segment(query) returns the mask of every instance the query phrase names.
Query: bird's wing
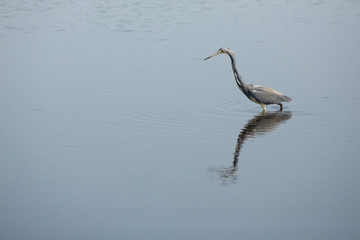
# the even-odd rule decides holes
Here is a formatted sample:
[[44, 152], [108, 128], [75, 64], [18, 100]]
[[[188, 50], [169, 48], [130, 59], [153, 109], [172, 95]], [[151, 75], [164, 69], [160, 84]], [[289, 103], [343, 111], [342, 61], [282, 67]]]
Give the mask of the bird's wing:
[[254, 95], [256, 100], [260, 103], [267, 104], [277, 104], [283, 102], [290, 102], [292, 99], [288, 97], [273, 89], [263, 86], [248, 84], [248, 88], [250, 92]]

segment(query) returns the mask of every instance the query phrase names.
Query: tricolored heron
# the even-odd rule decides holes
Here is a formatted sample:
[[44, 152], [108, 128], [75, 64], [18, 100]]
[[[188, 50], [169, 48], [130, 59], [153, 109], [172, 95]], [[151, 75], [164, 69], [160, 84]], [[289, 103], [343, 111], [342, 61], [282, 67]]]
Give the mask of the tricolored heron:
[[283, 107], [281, 102], [290, 102], [293, 100], [289, 97], [284, 95], [273, 89], [259, 85], [247, 84], [243, 81], [236, 68], [236, 64], [235, 55], [233, 51], [228, 48], [220, 48], [216, 53], [204, 59], [206, 60], [220, 54], [226, 54], [230, 57], [233, 71], [235, 78], [237, 84], [240, 90], [252, 101], [258, 104], [260, 104], [264, 111], [266, 111], [266, 106], [272, 104], [276, 104], [280, 106], [280, 111], [282, 111]]

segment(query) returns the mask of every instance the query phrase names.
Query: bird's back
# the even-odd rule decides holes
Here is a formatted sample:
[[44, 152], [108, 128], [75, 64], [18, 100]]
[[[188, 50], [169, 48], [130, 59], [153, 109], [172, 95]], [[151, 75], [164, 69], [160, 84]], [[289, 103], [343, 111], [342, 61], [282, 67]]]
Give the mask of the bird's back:
[[291, 102], [292, 100], [290, 97], [286, 96], [279, 92], [273, 89], [263, 86], [258, 85], [248, 84], [248, 87], [249, 91], [254, 97], [257, 102], [263, 104], [278, 104], [282, 102]]

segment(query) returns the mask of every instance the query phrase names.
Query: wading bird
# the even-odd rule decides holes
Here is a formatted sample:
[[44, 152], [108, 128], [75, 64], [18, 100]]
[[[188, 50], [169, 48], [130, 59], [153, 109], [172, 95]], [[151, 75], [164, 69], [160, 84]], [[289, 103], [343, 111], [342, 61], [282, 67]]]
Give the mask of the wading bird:
[[237, 84], [240, 90], [252, 101], [258, 104], [260, 104], [264, 111], [266, 111], [266, 106], [272, 104], [276, 104], [280, 106], [280, 111], [282, 111], [283, 107], [281, 102], [290, 102], [293, 100], [289, 97], [284, 95], [273, 89], [263, 86], [255, 85], [251, 84], [247, 84], [243, 81], [236, 68], [236, 61], [234, 56], [234, 52], [228, 48], [220, 48], [216, 53], [204, 59], [206, 60], [220, 54], [226, 54], [230, 57], [233, 71], [235, 78]]

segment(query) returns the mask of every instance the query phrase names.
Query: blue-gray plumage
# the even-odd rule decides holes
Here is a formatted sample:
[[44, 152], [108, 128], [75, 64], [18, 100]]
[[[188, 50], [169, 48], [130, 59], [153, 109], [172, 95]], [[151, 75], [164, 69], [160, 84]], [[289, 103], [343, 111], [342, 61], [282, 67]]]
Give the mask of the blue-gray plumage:
[[256, 85], [250, 84], [246, 84], [242, 79], [236, 68], [236, 61], [234, 56], [234, 52], [227, 48], [220, 48], [216, 53], [204, 59], [206, 60], [220, 54], [226, 54], [230, 57], [233, 71], [235, 78], [237, 84], [240, 90], [252, 101], [258, 104], [260, 104], [264, 111], [266, 111], [266, 106], [272, 104], [276, 104], [280, 106], [280, 111], [282, 111], [283, 107], [281, 102], [290, 102], [293, 100], [289, 97], [284, 95], [273, 89], [267, 87]]

